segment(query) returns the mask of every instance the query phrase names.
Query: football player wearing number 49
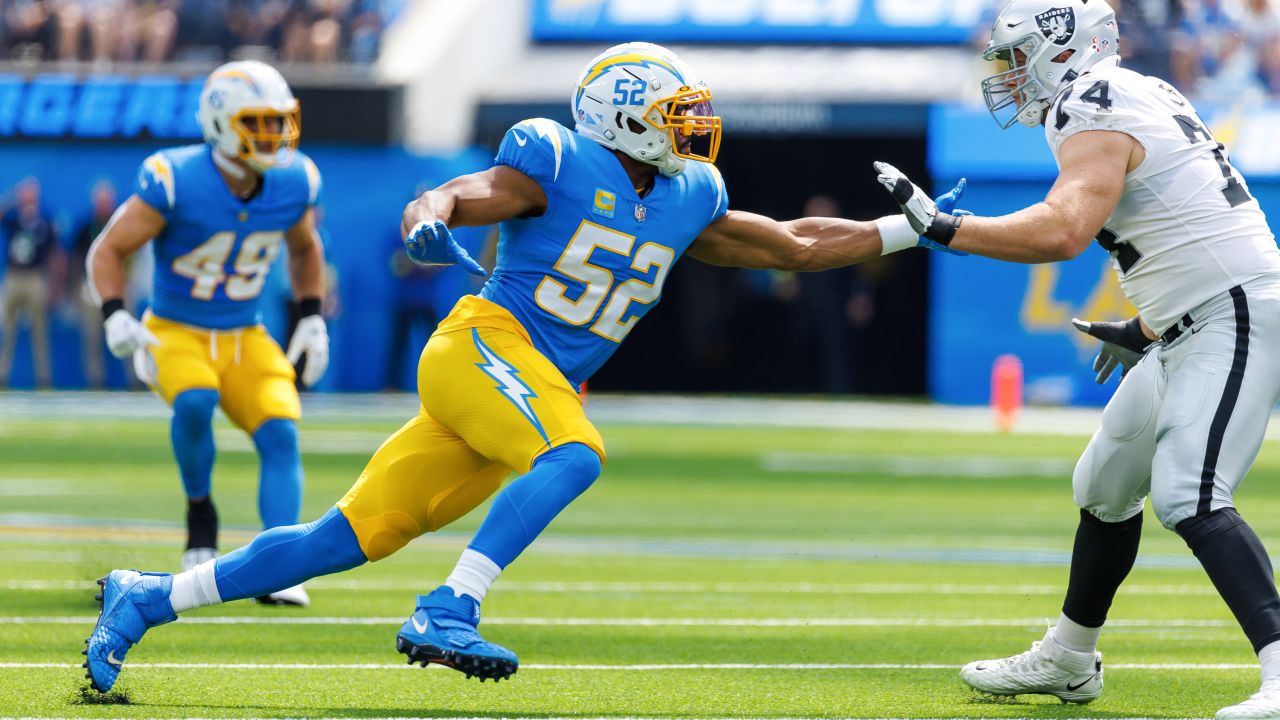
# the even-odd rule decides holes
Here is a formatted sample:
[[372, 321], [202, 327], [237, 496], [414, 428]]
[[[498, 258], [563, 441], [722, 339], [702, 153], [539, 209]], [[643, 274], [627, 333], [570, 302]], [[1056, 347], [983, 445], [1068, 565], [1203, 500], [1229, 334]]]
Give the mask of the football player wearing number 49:
[[[118, 358], [132, 358], [137, 375], [172, 406], [171, 441], [188, 500], [188, 539], [181, 563], [186, 570], [216, 556], [218, 523], [210, 491], [215, 452], [211, 422], [216, 405], [252, 438], [260, 457], [259, 512], [265, 529], [298, 522], [303, 480], [295, 425], [301, 414], [293, 365], [304, 356], [303, 382], [311, 386], [321, 377], [328, 363], [328, 337], [320, 311], [324, 261], [313, 218], [321, 177], [311, 160], [295, 150], [299, 137], [299, 105], [279, 72], [260, 62], [228, 63], [212, 72], [201, 92], [198, 117], [206, 143], [160, 151], [142, 162], [134, 195], [118, 210], [90, 250], [87, 263], [92, 285], [101, 301], [107, 345]], [[303, 314], [284, 354], [259, 322], [259, 295], [282, 242], [288, 246], [290, 277]], [[124, 308], [124, 259], [152, 240], [156, 269], [150, 312], [140, 321]], [[306, 606], [306, 591], [298, 585], [260, 594], [263, 602]]]
[[1080, 516], [1062, 615], [1041, 641], [1017, 656], [968, 664], [960, 678], [978, 690], [1000, 695], [1043, 693], [1083, 703], [1101, 694], [1103, 674], [1097, 640], [1114, 595], [1132, 567], [1138, 549], [1145, 498], [1150, 495], [1157, 519], [1184, 539], [1231, 610], [1260, 658], [1262, 689], [1246, 701], [1218, 711], [1217, 719], [1280, 718], [1280, 604], [1267, 551], [1234, 507], [1233, 495], [1257, 455], [1271, 411], [1280, 396], [1280, 254], [1260, 207], [1188, 100], [1167, 83], [1120, 68], [1116, 16], [1104, 0], [1012, 0], [999, 12], [985, 56], [1001, 70], [983, 83], [988, 104], [1001, 125], [1043, 126], [1061, 174], [1043, 202], [1001, 218], [955, 218], [939, 210], [896, 169], [880, 164], [881, 180], [923, 234], [956, 250], [1022, 263], [1052, 262], [1077, 257], [1094, 238], [1110, 253], [1123, 290], [1141, 314], [1126, 323], [1075, 323], [1105, 343], [1096, 366], [1102, 383], [1117, 363], [1131, 366], [1103, 414], [1102, 424], [1079, 461], [1072, 479]]
[[[395, 641], [410, 662], [443, 664], [482, 679], [504, 679], [517, 670], [516, 654], [479, 636], [480, 604], [497, 576], [602, 472], [604, 441], [586, 417], [576, 388], [609, 358], [643, 314], [657, 302], [672, 265], [683, 253], [715, 265], [812, 271], [841, 267], [925, 243], [901, 214], [866, 222], [814, 217], [785, 222], [729, 209], [726, 188], [714, 165], [722, 130], [708, 88], [670, 51], [647, 43], [614, 46], [588, 63], [571, 98], [576, 133], [545, 118], [520, 122], [505, 135], [492, 169], [454, 179], [408, 204], [401, 225], [410, 258], [424, 264], [460, 264], [478, 275], [486, 272], [455, 243], [449, 228], [502, 223], [497, 265], [480, 294], [462, 298], [430, 339], [421, 356], [418, 379], [422, 411], [382, 444], [348, 494], [314, 524], [265, 531], [248, 546], [176, 577], [115, 571], [104, 580], [106, 604], [87, 647], [89, 675], [99, 690], [110, 689], [125, 653], [147, 629], [192, 608], [256, 595], [388, 556], [419, 535], [449, 525], [497, 491], [508, 474], [518, 475], [496, 498], [484, 522], [443, 586], [421, 596]], [[960, 188], [941, 199], [951, 209]]]

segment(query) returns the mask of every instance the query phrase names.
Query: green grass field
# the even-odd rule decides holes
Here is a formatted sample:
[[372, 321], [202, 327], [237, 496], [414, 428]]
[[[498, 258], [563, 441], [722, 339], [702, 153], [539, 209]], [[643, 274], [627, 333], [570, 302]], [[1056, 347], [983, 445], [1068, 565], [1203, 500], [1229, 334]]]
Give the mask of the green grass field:
[[[481, 684], [446, 669], [408, 667], [394, 650], [394, 635], [415, 597], [440, 583], [481, 517], [479, 510], [445, 533], [423, 538], [388, 560], [310, 583], [313, 606], [301, 611], [237, 603], [198, 611], [153, 632], [134, 650], [108, 705], [86, 689], [79, 652], [96, 616], [93, 580], [115, 566], [173, 571], [180, 553], [182, 499], [163, 420], [8, 413], [0, 395], [0, 716], [95, 717], [590, 717], [1203, 718], [1257, 690], [1256, 662], [1242, 634], [1181, 541], [1148, 516], [1139, 567], [1120, 594], [1101, 646], [1108, 663], [1104, 696], [1086, 707], [1040, 696], [1002, 702], [977, 696], [959, 682], [955, 670], [966, 661], [1023, 651], [1058, 613], [1077, 514], [1070, 493], [1070, 468], [1086, 437], [625, 424], [602, 425], [611, 455], [604, 475], [496, 585], [485, 605], [484, 633], [517, 651], [523, 664], [511, 682]], [[359, 421], [337, 417], [303, 422], [307, 520], [318, 515], [345, 491], [375, 446], [401, 420]], [[214, 488], [224, 526], [224, 550], [246, 542], [256, 523], [256, 461], [247, 442], [223, 425]], [[1238, 501], [1265, 541], [1280, 541], [1280, 444], [1269, 443]]]

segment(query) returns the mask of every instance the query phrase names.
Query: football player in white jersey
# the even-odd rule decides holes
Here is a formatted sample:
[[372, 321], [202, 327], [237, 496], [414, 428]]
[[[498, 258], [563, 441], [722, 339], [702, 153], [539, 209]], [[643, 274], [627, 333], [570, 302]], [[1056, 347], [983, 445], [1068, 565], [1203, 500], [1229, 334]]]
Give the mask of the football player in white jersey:
[[984, 58], [1000, 63], [1000, 72], [982, 83], [988, 106], [1001, 125], [1043, 126], [1060, 172], [1045, 201], [1004, 217], [956, 217], [940, 211], [909, 179], [889, 165], [877, 164], [881, 180], [923, 235], [957, 250], [1014, 262], [1041, 263], [1076, 258], [1094, 239], [1110, 252], [1124, 292], [1141, 314], [1125, 323], [1077, 323], [1078, 328], [1104, 341], [1098, 363], [1100, 383], [1118, 363], [1128, 370], [1074, 472], [1074, 494], [1081, 511], [1062, 616], [1041, 641], [1017, 656], [971, 663], [960, 672], [964, 683], [997, 696], [1040, 693], [1085, 703], [1101, 694], [1103, 674], [1097, 640], [1115, 592], [1132, 567], [1138, 549], [1144, 501], [1149, 494], [1159, 522], [1185, 540], [1236, 617], [1260, 658], [1263, 685], [1250, 699], [1219, 711], [1217, 719], [1280, 718], [1280, 607], [1267, 551], [1233, 506], [1233, 494], [1257, 455], [1272, 408], [1280, 397], [1280, 253], [1257, 202], [1189, 101], [1167, 83], [1121, 68], [1115, 12], [1102, 0], [1009, 0], [998, 14]]

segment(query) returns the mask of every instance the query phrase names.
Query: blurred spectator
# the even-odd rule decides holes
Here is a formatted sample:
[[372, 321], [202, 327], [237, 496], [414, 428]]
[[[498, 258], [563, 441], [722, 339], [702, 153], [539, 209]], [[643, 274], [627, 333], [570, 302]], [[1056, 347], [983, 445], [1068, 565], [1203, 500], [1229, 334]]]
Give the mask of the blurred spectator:
[[1139, 73], [1172, 80], [1170, 74], [1171, 32], [1180, 22], [1183, 12], [1182, 0], [1109, 0], [1116, 11], [1121, 35], [1120, 51], [1126, 67]]
[[104, 378], [102, 319], [98, 304], [94, 300], [88, 281], [86, 263], [88, 252], [93, 242], [103, 230], [117, 206], [116, 187], [109, 181], [103, 180], [94, 184], [90, 192], [90, 214], [74, 235], [66, 286], [75, 296], [67, 300], [78, 305], [77, 315], [80, 322], [82, 359], [87, 384], [90, 388], [97, 389], [102, 387]]
[[252, 57], [270, 61], [330, 63], [341, 62], [370, 63], [376, 60], [383, 31], [401, 15], [407, 0], [10, 0], [0, 3], [0, 56], [16, 59], [108, 62], [142, 60], [153, 62], [172, 60], [219, 62], [234, 57]]
[[50, 387], [51, 371], [47, 310], [50, 291], [48, 277], [56, 243], [54, 227], [41, 208], [40, 186], [36, 178], [26, 178], [15, 189], [15, 204], [0, 217], [0, 232], [6, 244], [7, 265], [0, 302], [3, 316], [3, 336], [0, 342], [0, 386], [8, 386], [20, 316], [25, 316], [31, 331], [31, 343], [36, 382], [37, 387]]
[[1187, 93], [1195, 93], [1201, 89], [1201, 78], [1211, 77], [1232, 67], [1243, 44], [1241, 33], [1243, 18], [1240, 6], [1231, 0], [1184, 0], [1184, 16], [1174, 35], [1171, 61], [1175, 85]]
[[[807, 379], [799, 390], [808, 392], [849, 393], [854, 390], [857, 369], [851, 367], [853, 360], [851, 346], [875, 317], [874, 291], [863, 279], [857, 267], [850, 267], [821, 273], [800, 273], [796, 275], [797, 286], [792, 318], [787, 325], [791, 334], [793, 356], [806, 359], [797, 373], [798, 377]], [[815, 195], [808, 200], [801, 215], [805, 217], [841, 217], [841, 210], [835, 200], [825, 195]]]
[[1248, 0], [1243, 33], [1245, 50], [1249, 53], [1252, 66], [1261, 85], [1270, 95], [1280, 93], [1280, 11], [1271, 0]]
[[56, 27], [56, 21], [49, 0], [12, 0], [0, 6], [4, 8], [3, 19], [4, 30], [2, 34], [8, 54], [27, 59], [45, 59], [49, 57], [49, 50], [54, 46]]

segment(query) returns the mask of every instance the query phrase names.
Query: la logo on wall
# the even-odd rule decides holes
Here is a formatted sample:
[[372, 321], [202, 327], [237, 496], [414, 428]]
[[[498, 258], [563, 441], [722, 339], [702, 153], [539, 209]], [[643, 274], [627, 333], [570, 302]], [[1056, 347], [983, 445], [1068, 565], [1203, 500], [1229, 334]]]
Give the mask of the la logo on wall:
[[1053, 8], [1034, 17], [1043, 35], [1051, 42], [1058, 45], [1065, 45], [1070, 42], [1074, 35], [1076, 27], [1076, 20], [1073, 8]]

